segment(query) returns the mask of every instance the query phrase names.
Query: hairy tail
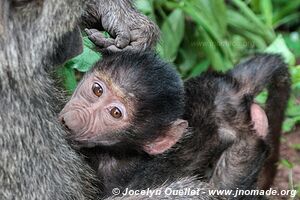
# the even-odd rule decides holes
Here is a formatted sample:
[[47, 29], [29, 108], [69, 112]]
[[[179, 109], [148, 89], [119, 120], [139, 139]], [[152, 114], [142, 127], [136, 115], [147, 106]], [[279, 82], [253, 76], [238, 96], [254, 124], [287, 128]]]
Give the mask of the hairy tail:
[[290, 92], [290, 77], [287, 66], [279, 55], [271, 54], [258, 54], [253, 57], [238, 65], [228, 73], [241, 84], [241, 89], [242, 95], [247, 95], [254, 96], [261, 92], [264, 88], [268, 88], [268, 97], [265, 108], [269, 123], [269, 139], [272, 149], [271, 153], [264, 166], [262, 172], [262, 177], [259, 181], [259, 187], [262, 189], [268, 189], [271, 185], [276, 174], [277, 168], [276, 164], [277, 164], [279, 158], [280, 136], [282, 123], [284, 119], [284, 113]]

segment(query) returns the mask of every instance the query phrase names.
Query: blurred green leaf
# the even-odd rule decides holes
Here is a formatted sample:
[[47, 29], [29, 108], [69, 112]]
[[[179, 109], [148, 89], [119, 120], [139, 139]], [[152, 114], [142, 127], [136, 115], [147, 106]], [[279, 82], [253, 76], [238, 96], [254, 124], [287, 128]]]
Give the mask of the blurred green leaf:
[[292, 83], [295, 84], [299, 83], [300, 81], [300, 65], [297, 66], [288, 68], [290, 69], [290, 71], [292, 78]]
[[88, 38], [89, 37], [83, 37], [83, 52], [79, 55], [73, 58], [66, 63], [66, 65], [70, 68], [76, 69], [81, 72], [85, 72], [89, 70], [101, 57], [100, 53], [99, 53], [94, 50], [93, 51], [94, 45]]
[[158, 47], [158, 51], [163, 58], [170, 61], [174, 61], [176, 57], [178, 50], [178, 48], [183, 38], [184, 32], [184, 16], [182, 11], [178, 9], [175, 9], [165, 20], [161, 28], [162, 37], [161, 38], [161, 43]]
[[197, 61], [197, 54], [194, 54], [192, 51], [194, 50], [191, 48], [187, 48], [189, 49], [179, 49], [179, 53], [181, 58], [182, 58], [182, 63], [181, 61], [178, 65], [179, 70], [184, 77], [187, 73], [187, 72], [191, 70], [196, 63]]
[[292, 199], [293, 200], [298, 200], [296, 199], [297, 197], [300, 198], [300, 183], [299, 183], [295, 185], [294, 188], [296, 191], [296, 198]]
[[147, 15], [147, 14], [152, 13], [153, 13], [153, 1], [151, 0], [135, 0], [135, 5], [137, 9]]
[[290, 15], [286, 16], [285, 17], [280, 19], [273, 24], [274, 29], [284, 25], [287, 25], [295, 23], [296, 25], [298, 22], [300, 17], [300, 13], [291, 13]]
[[260, 8], [262, 12], [267, 25], [270, 27], [272, 27], [273, 15], [272, 1], [270, 0], [264, 0], [260, 1]]
[[300, 55], [300, 34], [297, 32], [291, 32], [293, 33], [285, 34], [283, 35], [284, 41], [285, 39], [286, 44], [290, 50], [294, 53], [296, 57], [299, 57]]
[[292, 95], [289, 100], [288, 102], [288, 106], [286, 111], [286, 115], [289, 117], [296, 117], [300, 116], [300, 105], [297, 105], [297, 99]]
[[284, 121], [282, 129], [283, 129], [283, 132], [288, 132], [292, 131], [292, 130], [296, 124], [296, 123], [300, 122], [300, 117], [298, 116], [299, 117], [290, 118], [286, 118]]
[[274, 18], [274, 22], [278, 21], [285, 17], [286, 16], [291, 14], [292, 13], [293, 13], [299, 9], [300, 5], [300, 0], [295, 0], [291, 1], [285, 1], [286, 3], [285, 5], [280, 7], [281, 8], [277, 10], [279, 11], [275, 13]]
[[243, 15], [240, 13], [234, 10], [228, 10], [227, 14], [228, 22], [229, 25], [237, 29], [241, 31], [246, 31], [254, 34], [261, 37], [265, 34], [263, 30], [262, 29], [258, 29], [257, 26]]
[[65, 88], [70, 95], [75, 89], [77, 85], [77, 82], [75, 74], [75, 70], [82, 71], [80, 72], [85, 72], [89, 70], [101, 57], [101, 55], [97, 52], [92, 49], [95, 47], [93, 43], [89, 40], [87, 36], [83, 37], [83, 52], [79, 55], [67, 61], [62, 67], [58, 68], [56, 72], [58, 77], [62, 80], [62, 83]]
[[267, 91], [264, 91], [260, 93], [255, 99], [259, 104], [264, 104], [266, 102], [268, 95]]
[[156, 19], [154, 11], [153, 0], [135, 0], [135, 7], [141, 12], [148, 16], [151, 20], [156, 21]]
[[[87, 37], [89, 36], [83, 36], [82, 38], [83, 46], [89, 49], [94, 49], [96, 47], [94, 43]], [[103, 33], [106, 34], [108, 36], [110, 35], [106, 32]]]
[[265, 33], [264, 36], [264, 37], [268, 42], [273, 40], [275, 36], [271, 28], [265, 25], [243, 1], [239, 0], [232, 0], [232, 3], [239, 8], [240, 12], [249, 20], [253, 23], [255, 24], [256, 28], [261, 30]]
[[297, 106], [295, 105], [288, 107], [287, 111], [287, 115], [290, 117], [296, 117], [300, 116], [300, 105]]
[[293, 66], [295, 63], [295, 57], [292, 53], [288, 48], [282, 36], [283, 35], [278, 35], [274, 42], [265, 50], [265, 52], [272, 53], [277, 53], [282, 55], [286, 63], [287, 63], [291, 66]]
[[[205, 52], [209, 52], [211, 57], [214, 53], [216, 58], [212, 60], [212, 64], [215, 69], [220, 70], [224, 66], [225, 69], [231, 66], [233, 59], [232, 55], [233, 55], [229, 45], [225, 45], [229, 42], [223, 36], [221, 31], [217, 29], [216, 23], [211, 13], [207, 10], [207, 6], [205, 6], [204, 2], [199, 0], [197, 1], [193, 1], [183, 0], [181, 5], [181, 9], [194, 20], [197, 25], [198, 29], [202, 35], [203, 42], [202, 44]], [[218, 61], [220, 58], [224, 58], [223, 65], [220, 65]], [[212, 50], [214, 49], [215, 53]]]
[[296, 150], [300, 150], [300, 144], [292, 144], [291, 147]]
[[192, 77], [194, 77], [200, 75], [200, 74], [208, 69], [210, 63], [209, 60], [205, 60], [195, 66], [191, 72], [189, 76]]
[[75, 89], [77, 85], [76, 76], [75, 78], [75, 73], [74, 69], [69, 66], [65, 66], [67, 65], [60, 67], [56, 70], [57, 75], [62, 81], [62, 83], [64, 87], [68, 93], [68, 94], [72, 94], [72, 93]]
[[280, 162], [283, 166], [289, 169], [292, 169], [294, 167], [293, 163], [292, 163], [286, 159], [281, 159]]
[[214, 17], [217, 24], [218, 29], [220, 30], [222, 35], [224, 36], [226, 34], [227, 28], [227, 20], [226, 15], [227, 17], [227, 11], [225, 3], [225, 1], [221, 0], [206, 0], [206, 2], [209, 2], [211, 12]]
[[246, 38], [248, 42], [249, 40], [249, 43], [254, 44], [257, 49], [262, 50], [266, 48], [266, 42], [259, 36], [247, 31], [246, 30], [233, 27], [232, 28], [232, 32], [239, 34], [245, 38]]
[[222, 54], [218, 51], [217, 52], [217, 47], [215, 46], [213, 41], [205, 31], [201, 29], [198, 30], [201, 32], [201, 36], [203, 37], [203, 41], [206, 41], [201, 43], [201, 46], [203, 50], [206, 54], [214, 68], [215, 69], [218, 71], [225, 71], [231, 68], [231, 63], [223, 57], [222, 58]]
[[258, 0], [251, 0], [250, 3], [251, 8], [254, 12], [258, 12], [260, 9], [260, 2], [262, 1]]

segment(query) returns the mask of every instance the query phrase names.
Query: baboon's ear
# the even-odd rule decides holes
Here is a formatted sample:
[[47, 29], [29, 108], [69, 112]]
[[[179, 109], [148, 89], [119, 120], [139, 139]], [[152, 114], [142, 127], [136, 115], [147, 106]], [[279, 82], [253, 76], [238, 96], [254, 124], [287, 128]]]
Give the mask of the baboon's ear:
[[176, 121], [171, 124], [169, 129], [155, 140], [150, 143], [145, 145], [143, 149], [144, 149], [144, 151], [151, 155], [161, 154], [162, 153], [169, 149], [175, 144], [177, 143], [177, 142], [187, 130], [188, 126], [188, 122], [186, 120], [178, 119]]

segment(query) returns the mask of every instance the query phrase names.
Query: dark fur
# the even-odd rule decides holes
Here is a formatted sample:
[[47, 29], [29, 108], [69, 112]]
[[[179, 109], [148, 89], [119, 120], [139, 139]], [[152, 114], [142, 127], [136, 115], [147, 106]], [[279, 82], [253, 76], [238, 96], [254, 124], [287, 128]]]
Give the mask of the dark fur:
[[[180, 97], [183, 93], [179, 80], [169, 66], [149, 53], [138, 54], [118, 53], [104, 58], [102, 62], [98, 63], [95, 69], [106, 74], [128, 93], [132, 93], [136, 96], [137, 108], [137, 116], [129, 129], [115, 135], [117, 137], [122, 136], [122, 142], [113, 146], [100, 146], [93, 148], [87, 148], [81, 149], [93, 167], [98, 171], [99, 177], [103, 177], [106, 191], [109, 195], [113, 187], [124, 188], [144, 189], [158, 186], [164, 183], [171, 183], [183, 177], [195, 176], [198, 180], [208, 180], [215, 188], [230, 189], [255, 189], [258, 175], [268, 154], [268, 148], [264, 141], [258, 138], [255, 134], [250, 114], [250, 107], [253, 103], [254, 96], [270, 83], [274, 84], [289, 90], [289, 77], [286, 66], [277, 55], [257, 55], [236, 67], [231, 71], [225, 74], [213, 73], [208, 73], [185, 82], [185, 104], [185, 114], [180, 108], [182, 101]], [[182, 117], [188, 120], [192, 129], [186, 133], [182, 140], [171, 149], [162, 155], [150, 156], [143, 152], [141, 148], [146, 140], [150, 141], [156, 138], [161, 131], [173, 120]], [[238, 198], [245, 199], [264, 198], [262, 197], [243, 197]], [[207, 169], [214, 167], [212, 172], [208, 174]], [[287, 99], [288, 93], [283, 95]], [[286, 102], [282, 102], [284, 107]]]
[[[254, 97], [267, 86], [269, 93], [265, 108], [269, 123], [269, 133], [266, 140], [272, 148], [270, 156], [266, 162], [259, 180], [259, 188], [266, 189], [270, 187], [272, 183], [277, 169], [276, 164], [278, 160], [278, 156], [280, 133], [284, 115], [284, 111], [289, 97], [290, 87], [290, 78], [287, 67], [279, 56], [266, 54], [258, 54], [238, 65], [226, 75], [207, 73], [199, 77], [189, 80], [185, 83], [186, 93], [186, 112], [184, 118], [189, 120], [190, 125], [195, 128], [195, 132], [202, 131], [203, 141], [215, 141], [214, 136], [212, 133], [214, 129], [211, 123], [214, 122], [220, 127], [231, 127], [237, 132], [244, 132], [249, 124], [244, 122], [249, 121], [249, 107], [253, 102]], [[230, 181], [226, 182], [223, 187], [227, 187]], [[220, 180], [231, 180], [224, 177]], [[247, 174], [245, 169], [241, 174]], [[246, 185], [236, 185], [240, 188]], [[209, 145], [208, 149], [214, 150]], [[233, 170], [227, 173], [229, 173], [238, 170]], [[210, 114], [215, 112], [215, 116]], [[224, 168], [219, 169], [224, 171]], [[211, 92], [217, 90], [218, 92]]]
[[[279, 155], [280, 143], [281, 129], [284, 118], [285, 109], [287, 104], [290, 92], [290, 77], [288, 69], [284, 63], [280, 60], [278, 56], [267, 55], [265, 56], [258, 56], [255, 63], [251, 61], [253, 60], [248, 60], [242, 65], [237, 66], [237, 70], [234, 70], [230, 73], [239, 80], [240, 79], [242, 83], [246, 88], [250, 88], [255, 96], [261, 91], [263, 87], [267, 87], [268, 91], [268, 98], [265, 106], [265, 110], [268, 118], [269, 124], [269, 135], [268, 140], [271, 147], [272, 147], [270, 156], [266, 162], [260, 176], [259, 183], [259, 188], [266, 189], [270, 188], [272, 184], [276, 174]], [[239, 69], [245, 68], [244, 65], [248, 66], [245, 70], [245, 75]], [[246, 76], [247, 73], [250, 76]]]

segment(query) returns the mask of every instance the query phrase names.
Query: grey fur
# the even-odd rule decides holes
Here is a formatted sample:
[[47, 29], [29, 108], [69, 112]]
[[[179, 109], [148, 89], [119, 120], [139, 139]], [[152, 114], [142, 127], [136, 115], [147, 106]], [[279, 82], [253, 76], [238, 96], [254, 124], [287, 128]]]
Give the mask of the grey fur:
[[[0, 77], [1, 103], [0, 124], [0, 199], [40, 199], [95, 199], [99, 190], [94, 186], [96, 182], [93, 171], [83, 163], [80, 157], [72, 150], [64, 139], [64, 132], [60, 127], [53, 111], [58, 99], [53, 83], [48, 74], [48, 70], [52, 70], [54, 61], [51, 55], [56, 54], [55, 50], [61, 42], [62, 37], [74, 29], [85, 11], [86, 5], [93, 1], [53, 0], [46, 1], [38, 0], [1, 0], [0, 9]], [[119, 9], [126, 10], [126, 7], [117, 7], [128, 1], [108, 1], [103, 0], [96, 2], [100, 10], [107, 6], [112, 6], [104, 8], [108, 11], [106, 18], [110, 23], [110, 16], [114, 16]], [[115, 21], [111, 25], [109, 31], [116, 31], [121, 25], [125, 26], [126, 22]]]

